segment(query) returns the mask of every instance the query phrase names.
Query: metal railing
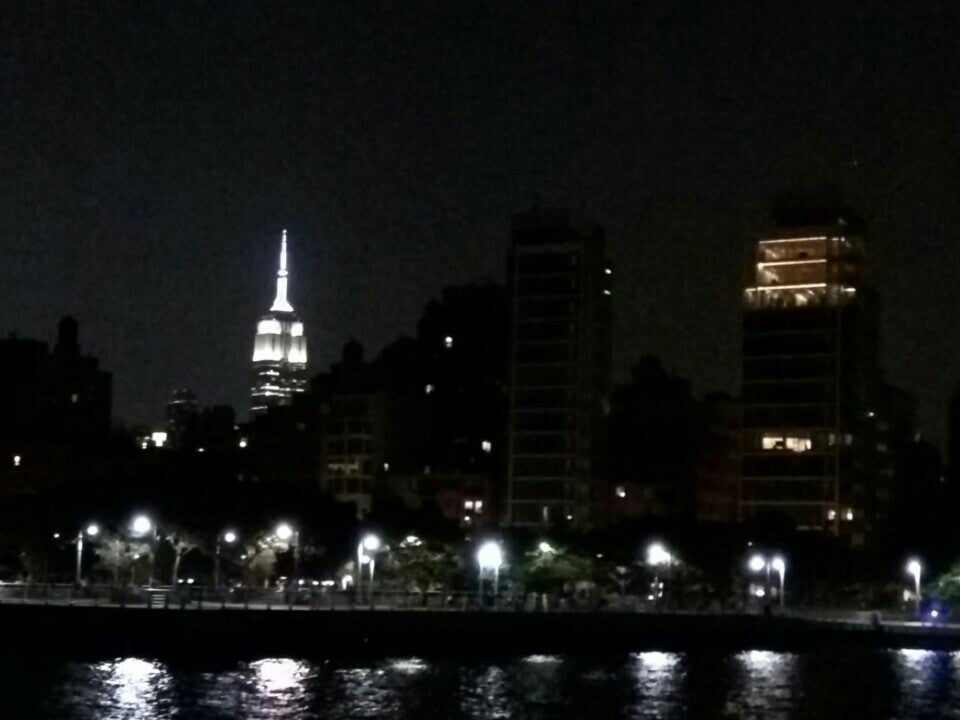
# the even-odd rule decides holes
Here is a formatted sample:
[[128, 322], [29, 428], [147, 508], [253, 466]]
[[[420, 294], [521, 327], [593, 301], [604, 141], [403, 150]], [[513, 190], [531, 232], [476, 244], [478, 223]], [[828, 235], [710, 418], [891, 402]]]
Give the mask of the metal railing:
[[[8, 583], [0, 583], [0, 604], [14, 604], [192, 610], [241, 609], [255, 610], [376, 611], [471, 611], [481, 610], [505, 612], [603, 612], [709, 614], [758, 614], [758, 608], [742, 607], [666, 607], [649, 602], [641, 596], [612, 594], [589, 598], [570, 598], [557, 595], [502, 593], [496, 597], [470, 592], [417, 592], [390, 590], [376, 590], [371, 598], [367, 593], [326, 587], [270, 588], [240, 586], [220, 589], [207, 586], [132, 586]], [[915, 614], [899, 609], [860, 611], [831, 608], [789, 608], [785, 610], [776, 609], [773, 614], [813, 620], [860, 624], [874, 623], [874, 614], [884, 621], [901, 622], [915, 619]]]

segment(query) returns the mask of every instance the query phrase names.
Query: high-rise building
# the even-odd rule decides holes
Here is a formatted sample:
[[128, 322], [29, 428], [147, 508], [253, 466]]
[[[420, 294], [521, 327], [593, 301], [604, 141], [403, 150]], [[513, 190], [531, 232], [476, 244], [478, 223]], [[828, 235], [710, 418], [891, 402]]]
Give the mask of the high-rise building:
[[575, 220], [569, 212], [537, 210], [514, 217], [509, 266], [510, 316], [509, 401], [507, 483], [505, 521], [511, 525], [532, 526], [564, 525], [583, 528], [591, 523], [598, 490], [596, 459], [602, 419], [607, 410], [611, 355], [611, 269], [605, 257], [603, 228]]
[[288, 282], [287, 259], [287, 234], [283, 230], [276, 296], [270, 310], [258, 321], [253, 356], [253, 382], [251, 390], [251, 413], [255, 415], [265, 413], [270, 407], [290, 405], [294, 396], [305, 391], [307, 354], [304, 327], [287, 298]]
[[860, 540], [869, 532], [877, 480], [873, 458], [876, 441], [870, 427], [875, 421], [879, 376], [876, 359], [876, 306], [864, 275], [864, 223], [846, 210], [802, 210], [781, 212], [772, 228], [755, 241], [749, 284], [744, 295], [742, 460], [738, 504], [740, 520], [774, 516], [800, 529], [826, 531]]
[[173, 395], [166, 405], [166, 431], [167, 435], [165, 444], [174, 449], [180, 451], [195, 450], [197, 446], [198, 424], [200, 413], [200, 406], [196, 396], [190, 389], [182, 388], [174, 391]]

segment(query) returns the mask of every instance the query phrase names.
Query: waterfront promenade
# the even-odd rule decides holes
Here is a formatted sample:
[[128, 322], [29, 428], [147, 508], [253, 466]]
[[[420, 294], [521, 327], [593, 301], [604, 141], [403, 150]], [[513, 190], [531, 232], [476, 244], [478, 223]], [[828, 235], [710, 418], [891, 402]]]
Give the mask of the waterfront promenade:
[[765, 649], [791, 651], [829, 647], [896, 647], [960, 650], [960, 625], [920, 623], [895, 616], [842, 611], [712, 612], [606, 609], [525, 610], [513, 605], [479, 607], [467, 597], [440, 607], [423, 606], [422, 599], [411, 595], [405, 608], [396, 597], [388, 602], [375, 597], [374, 604], [347, 601], [348, 593], [319, 593], [290, 602], [291, 596], [273, 591], [269, 599], [260, 596], [239, 601], [204, 599], [204, 592], [180, 593], [139, 589], [128, 597], [79, 597], [47, 588], [45, 598], [22, 590], [19, 597], [6, 586], [0, 594], [0, 630], [4, 639], [0, 653], [17, 655], [182, 656], [191, 658], [205, 655], [329, 657], [371, 654], [467, 655], [554, 652], [595, 654], [615, 651]]

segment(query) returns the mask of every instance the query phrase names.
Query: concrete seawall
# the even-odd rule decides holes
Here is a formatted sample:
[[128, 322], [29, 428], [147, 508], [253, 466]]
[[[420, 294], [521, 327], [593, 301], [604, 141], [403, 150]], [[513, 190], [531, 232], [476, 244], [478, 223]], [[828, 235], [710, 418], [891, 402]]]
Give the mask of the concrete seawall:
[[0, 607], [1, 654], [10, 655], [193, 657], [206, 656], [252, 657], [256, 656], [333, 657], [359, 655], [447, 655], [553, 653], [585, 654], [649, 650], [728, 650], [749, 649], [800, 650], [827, 647], [901, 647], [960, 650], [960, 627], [922, 626], [912, 623], [897, 623], [875, 628], [867, 624], [843, 623], [786, 617], [693, 614], [456, 612], [398, 611], [183, 610], [25, 605], [4, 605]]

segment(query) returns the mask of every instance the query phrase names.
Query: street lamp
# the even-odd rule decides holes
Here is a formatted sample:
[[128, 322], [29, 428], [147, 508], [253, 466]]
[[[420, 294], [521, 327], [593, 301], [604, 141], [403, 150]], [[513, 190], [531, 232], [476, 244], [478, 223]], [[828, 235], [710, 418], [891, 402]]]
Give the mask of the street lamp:
[[906, 566], [906, 572], [914, 577], [915, 589], [915, 598], [917, 615], [920, 616], [921, 590], [921, 581], [922, 567], [921, 563], [918, 559], [914, 558], [909, 560]]
[[95, 523], [89, 523], [86, 528], [79, 531], [76, 542], [77, 546], [76, 563], [76, 574], [75, 583], [79, 586], [82, 580], [82, 559], [84, 535], [92, 539], [98, 535], [100, 530], [99, 526]]
[[492, 570], [494, 573], [494, 601], [498, 596], [499, 572], [503, 559], [501, 547], [496, 541], [487, 541], [478, 549], [477, 558], [480, 572], [479, 579], [480, 595], [482, 601], [483, 587], [483, 574], [485, 570]]
[[286, 522], [281, 522], [275, 529], [275, 534], [277, 538], [283, 542], [291, 544], [293, 551], [294, 568], [293, 569], [292, 584], [294, 585], [298, 576], [299, 560], [299, 530], [294, 528]]
[[647, 564], [655, 568], [653, 587], [653, 597], [658, 599], [663, 596], [662, 585], [659, 575], [659, 567], [666, 566], [668, 570], [673, 561], [673, 557], [666, 549], [662, 543], [654, 542], [647, 547], [646, 554], [646, 558]]
[[786, 568], [785, 561], [782, 557], [778, 556], [771, 561], [772, 569], [778, 573], [780, 582], [779, 589], [779, 597], [781, 609], [785, 604], [785, 572]]
[[214, 588], [219, 590], [220, 582], [220, 564], [221, 544], [224, 542], [230, 545], [236, 542], [238, 538], [237, 533], [232, 530], [228, 530], [217, 536], [215, 547], [214, 582]]
[[156, 558], [158, 532], [158, 528], [148, 515], [140, 514], [134, 517], [129, 525], [132, 536], [139, 538], [143, 538], [152, 533], [152, 549], [150, 561], [150, 574], [148, 582], [148, 587], [153, 587]]
[[358, 598], [360, 597], [360, 593], [362, 582], [362, 568], [365, 558], [370, 567], [370, 572], [368, 590], [368, 595], [371, 605], [373, 604], [373, 590], [375, 566], [374, 554], [381, 548], [381, 542], [378, 536], [372, 533], [368, 533], [361, 540], [358, 546], [357, 585]]

